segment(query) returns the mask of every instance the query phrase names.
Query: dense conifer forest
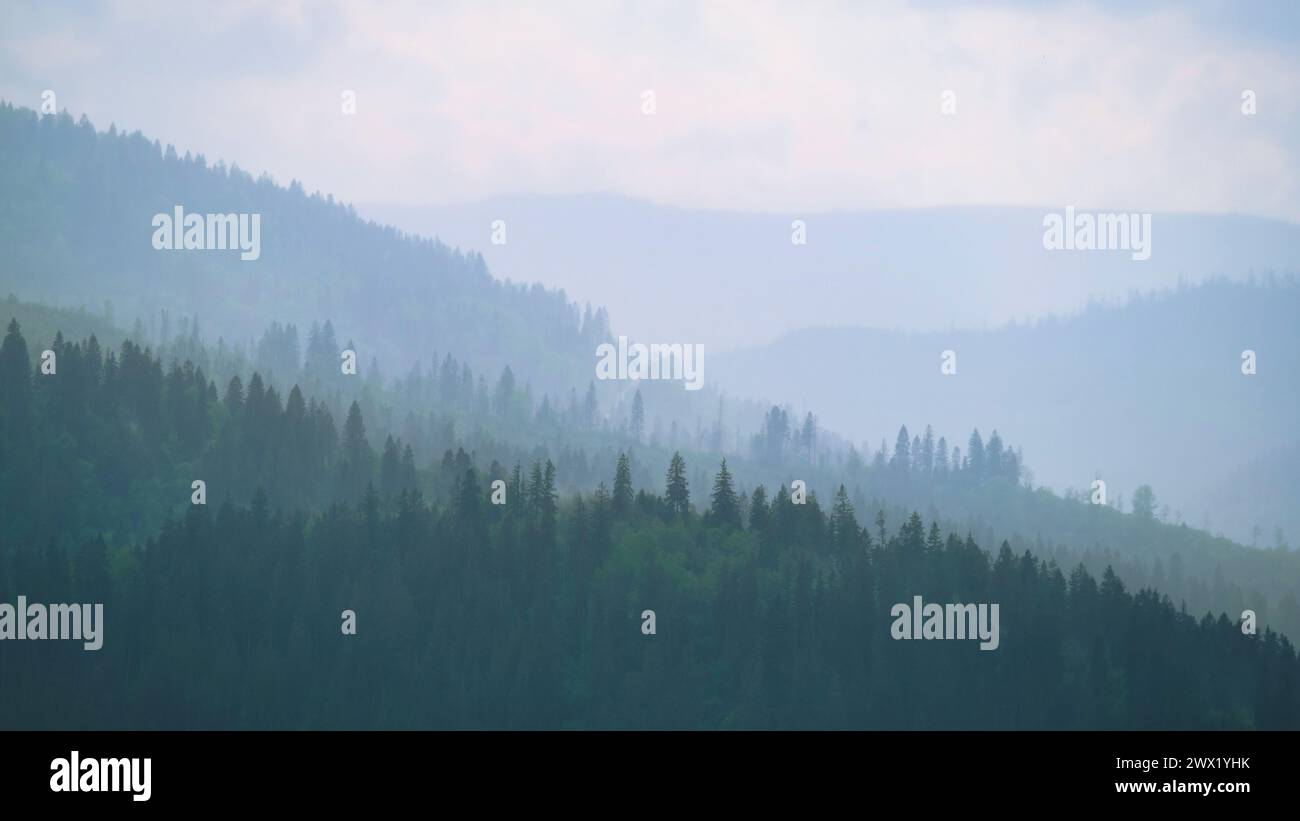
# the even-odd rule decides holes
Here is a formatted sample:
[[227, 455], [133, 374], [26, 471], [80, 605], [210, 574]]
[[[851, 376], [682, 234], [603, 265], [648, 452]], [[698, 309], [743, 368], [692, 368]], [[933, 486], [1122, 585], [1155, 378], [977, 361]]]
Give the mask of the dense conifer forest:
[[[605, 310], [571, 303], [564, 292], [494, 280], [480, 255], [362, 220], [349, 205], [144, 138], [0, 103], [0, 276], [9, 292], [0, 307], [0, 636], [16, 629], [3, 607], [18, 601], [103, 603], [101, 649], [63, 642], [0, 641], [0, 727], [315, 728], [1297, 728], [1300, 724], [1298, 551], [1248, 547], [1170, 516], [1149, 484], [1107, 504], [1035, 484], [1033, 456], [991, 427], [948, 430], [910, 419], [870, 446], [822, 425], [817, 408], [666, 383], [593, 380], [591, 351], [614, 336]], [[1270, 303], [1277, 314], [1300, 292], [1292, 279], [1260, 288], [1222, 281], [1085, 315], [1067, 328], [1008, 329], [1048, 359], [1091, 335], [1119, 339], [1137, 310], [1175, 323], [1216, 306]], [[271, 234], [254, 271], [235, 256], [161, 254], [140, 237], [141, 218], [183, 200], [189, 210], [257, 211]], [[978, 640], [933, 642], [894, 608], [920, 602], [997, 604], [1002, 629], [991, 653]], [[1291, 498], [1289, 450], [1285, 446], [1223, 496], [1236, 513]], [[837, 386], [869, 392], [854, 405], [889, 415], [907, 398], [940, 409], [928, 386], [865, 374]], [[1207, 419], [1245, 404], [1266, 417], [1296, 400], [1289, 376], [1254, 394], [1201, 405]], [[734, 358], [801, 374], [802, 344], [779, 343]], [[915, 380], [910, 340], [883, 335], [880, 348]], [[1281, 352], [1269, 362], [1286, 376], [1288, 328], [1274, 321], [1263, 341]], [[1001, 338], [971, 331], [967, 354]]]
[[[64, 642], [1, 643], [3, 725], [14, 727], [463, 727], [1294, 728], [1300, 725], [1300, 662], [1291, 641], [1269, 628], [1247, 636], [1229, 614], [1194, 613], [1156, 589], [1129, 589], [1110, 567], [1098, 573], [949, 530], [915, 512], [863, 522], [843, 484], [824, 511], [815, 492], [798, 505], [786, 484], [742, 490], [724, 460], [701, 483], [678, 452], [654, 485], [635, 487], [625, 452], [595, 489], [560, 493], [560, 470], [550, 457], [487, 464], [458, 445], [430, 464], [393, 436], [374, 447], [359, 402], [351, 402], [339, 426], [327, 405], [292, 385], [284, 398], [257, 373], [222, 390], [190, 361], [167, 366], [131, 339], [105, 353], [95, 340], [54, 342], [59, 370], [46, 376], [14, 321], [0, 347], [0, 472], [6, 529], [0, 543], [0, 600], [104, 602], [105, 646], [92, 654]], [[982, 652], [976, 642], [897, 641], [891, 637], [891, 608], [916, 596], [932, 602], [999, 602], [1002, 628], [998, 652]], [[911, 471], [911, 442], [900, 433], [891, 469]], [[206, 476], [212, 503], [191, 505], [191, 477]], [[339, 642], [341, 612], [353, 612], [359, 641]], [[1004, 448], [974, 437], [977, 466]], [[505, 504], [494, 504], [491, 483], [500, 479]], [[249, 499], [221, 488], [253, 487]]]

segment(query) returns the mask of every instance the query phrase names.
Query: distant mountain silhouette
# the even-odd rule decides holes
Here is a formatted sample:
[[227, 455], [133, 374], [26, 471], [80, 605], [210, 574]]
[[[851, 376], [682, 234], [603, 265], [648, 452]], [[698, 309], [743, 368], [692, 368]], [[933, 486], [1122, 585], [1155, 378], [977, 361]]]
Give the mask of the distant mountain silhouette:
[[[481, 252], [495, 275], [562, 287], [573, 297], [608, 307], [616, 329], [651, 339], [702, 342], [717, 350], [760, 344], [809, 326], [858, 326], [920, 330], [988, 327], [1081, 309], [1092, 298], [1114, 298], [1220, 275], [1240, 280], [1253, 273], [1300, 271], [1300, 225], [1246, 216], [1155, 213], [1152, 218], [1152, 255], [1140, 263], [1127, 251], [1048, 251], [1043, 248], [1044, 215], [1063, 211], [1067, 203], [1047, 203], [1039, 207], [940, 208], [905, 211], [763, 214], [680, 209], [612, 195], [502, 197], [475, 203], [443, 206], [358, 205], [362, 215]], [[807, 245], [792, 245], [792, 220], [805, 222]], [[490, 244], [492, 221], [505, 222], [507, 243]], [[1091, 210], [1137, 211], [1141, 204], [1100, 204]]]
[[[1227, 492], [1226, 487], [1243, 488], [1242, 469], [1264, 456], [1280, 454], [1300, 440], [1295, 424], [1300, 412], [1300, 282], [1290, 279], [1240, 284], [1221, 280], [1110, 306], [1096, 305], [1075, 316], [989, 331], [907, 333], [857, 328], [807, 329], [766, 346], [714, 357], [712, 376], [729, 391], [800, 398], [829, 427], [874, 445], [885, 435], [892, 440], [896, 419], [925, 419], [940, 429], [998, 429], [1005, 438], [1023, 445], [1038, 482], [1057, 488], [1087, 489], [1094, 478], [1106, 479], [1109, 493], [1128, 496], [1142, 483], [1151, 483], [1172, 521], [1180, 514], [1189, 525], [1220, 531], [1250, 545], [1250, 530], [1257, 522], [1271, 545], [1273, 529], [1280, 525], [1293, 541], [1300, 537], [1300, 514], [1295, 506], [1300, 460], [1275, 459], [1269, 474], [1277, 480], [1249, 482], [1253, 493]], [[1241, 374], [1241, 353], [1255, 350], [1259, 368], [1253, 377]], [[941, 353], [956, 352], [957, 374], [941, 375]]]

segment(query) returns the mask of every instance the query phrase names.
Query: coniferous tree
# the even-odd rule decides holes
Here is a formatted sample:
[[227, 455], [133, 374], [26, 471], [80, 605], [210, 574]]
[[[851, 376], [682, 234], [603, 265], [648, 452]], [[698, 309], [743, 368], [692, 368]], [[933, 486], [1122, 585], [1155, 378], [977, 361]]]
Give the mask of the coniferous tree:
[[749, 507], [749, 530], [758, 533], [765, 531], [768, 523], [769, 509], [765, 487], [760, 485], [753, 491]]
[[832, 509], [831, 530], [834, 542], [839, 549], [849, 549], [858, 541], [860, 529], [855, 514], [853, 505], [849, 498], [844, 485], [841, 484], [836, 493]]
[[815, 419], [810, 411], [806, 415], [801, 434], [801, 446], [805, 452], [807, 458], [810, 463], [815, 463], [816, 459], [817, 424]]
[[[355, 499], [371, 479], [373, 454], [366, 437], [366, 431], [359, 404], [354, 400], [350, 405], [344, 428], [342, 444], [344, 493], [346, 498]], [[251, 383], [249, 403], [253, 402], [253, 393]]]
[[727, 468], [726, 459], [722, 458], [719, 471], [715, 478], [711, 496], [711, 505], [709, 513], [710, 521], [717, 524], [728, 525], [737, 528], [741, 528], [741, 518], [738, 498], [734, 489], [731, 475]]
[[542, 510], [542, 498], [544, 491], [544, 472], [540, 461], [534, 461], [531, 470], [526, 495], [526, 507], [532, 512], [537, 513]]
[[968, 444], [967, 461], [971, 476], [975, 481], [979, 481], [986, 477], [986, 457], [984, 444], [978, 430], [976, 428], [971, 435]]
[[991, 477], [1004, 475], [1004, 449], [1002, 441], [995, 428], [985, 448], [985, 469], [986, 475]]
[[935, 471], [935, 444], [932, 427], [927, 423], [924, 437], [921, 443], [920, 456], [920, 469], [923, 475], [928, 479]]
[[910, 470], [911, 463], [910, 448], [910, 440], [906, 425], [900, 427], [893, 455], [893, 467], [898, 474], [906, 475]]
[[1132, 503], [1132, 512], [1139, 519], [1149, 521], [1154, 520], [1156, 507], [1156, 497], [1150, 485], [1143, 484], [1133, 492]]
[[685, 462], [679, 452], [675, 452], [670, 462], [666, 483], [666, 498], [670, 512], [675, 515], [686, 515], [689, 511], [689, 496]]
[[26, 432], [29, 417], [32, 388], [28, 349], [17, 320], [10, 320], [4, 340], [0, 348], [0, 415], [1, 430], [15, 433], [15, 440]]
[[616, 516], [625, 516], [630, 513], [633, 502], [633, 492], [629, 457], [624, 453], [620, 453], [616, 468], [612, 501], [612, 508]]

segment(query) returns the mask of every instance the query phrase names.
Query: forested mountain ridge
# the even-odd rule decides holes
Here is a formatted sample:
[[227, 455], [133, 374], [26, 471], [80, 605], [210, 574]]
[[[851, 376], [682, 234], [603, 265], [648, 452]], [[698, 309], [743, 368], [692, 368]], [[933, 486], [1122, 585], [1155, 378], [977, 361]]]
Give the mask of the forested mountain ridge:
[[[374, 385], [382, 373], [400, 377], [409, 405], [358, 396], [370, 426], [404, 435], [423, 462], [432, 457], [406, 427], [406, 412], [426, 399], [452, 354], [462, 379], [467, 367], [477, 375], [470, 403], [480, 409], [507, 364], [535, 410], [587, 406], [593, 349], [611, 333], [603, 310], [582, 315], [559, 294], [494, 282], [476, 256], [360, 221], [342, 204], [194, 158], [178, 158], [138, 134], [98, 133], [87, 123], [0, 104], [0, 171], [8, 184], [0, 198], [0, 233], [9, 252], [0, 262], [0, 280], [17, 293], [46, 293], [54, 304], [104, 304], [125, 321], [171, 315], [177, 325], [195, 316], [230, 340], [262, 338], [240, 371], [245, 384], [256, 369], [285, 396], [295, 382], [341, 417], [347, 404], [330, 399], [330, 385], [308, 383], [297, 371], [314, 322], [330, 316], [341, 332], [321, 345], [357, 349], [363, 377]], [[1044, 394], [1051, 407], [1032, 415], [1017, 402], [1011, 419], [913, 383], [919, 374], [937, 372], [932, 344], [915, 363], [910, 352], [887, 347], [844, 366], [847, 374], [870, 364], [875, 380], [840, 380], [847, 391], [864, 390], [849, 421], [838, 398], [798, 380], [856, 349], [852, 344], [822, 345], [814, 356], [796, 343], [764, 352], [745, 368], [733, 367], [740, 357], [709, 358], [709, 385], [730, 384], [742, 395], [799, 396], [808, 407], [791, 415], [791, 434], [801, 433], [807, 410], [819, 414], [817, 449], [806, 480], [824, 494], [833, 491], [853, 462], [836, 431], [892, 431], [900, 419], [926, 420], [946, 432], [996, 428], [1031, 451], [1038, 473], [1059, 474], [1060, 435], [1049, 424], [1083, 403], [1098, 423], [1070, 433], [1071, 442], [1100, 434], [1137, 444], [1123, 420], [1135, 408], [1061, 400], [1085, 382], [1074, 371], [1087, 363], [1072, 354], [1026, 360], [1015, 349], [959, 344], [962, 383], [993, 385], [1015, 372], [1072, 380], [1066, 388], [1022, 391], [1023, 402]], [[641, 383], [646, 409], [642, 443], [654, 446], [633, 463], [641, 480], [662, 471], [673, 448], [692, 448], [712, 454], [751, 455], [751, 438], [766, 426], [765, 409], [707, 389], [698, 396], [672, 385]], [[1264, 357], [1258, 383], [1246, 386], [1259, 400], [1242, 415], [1231, 401], [1242, 386], [1208, 383], [1188, 412], [1173, 410], [1160, 415], [1183, 427], [1160, 441], [1192, 441], [1187, 423], [1228, 415], [1238, 436], [1270, 447], [1282, 433], [1274, 428], [1300, 393], [1281, 377], [1299, 370], [1284, 337], [1258, 342]], [[148, 245], [149, 216], [177, 201], [230, 210], [267, 206], [262, 259], [245, 264], [235, 255], [155, 251]], [[943, 515], [994, 527], [994, 540], [1040, 537], [1104, 550], [1126, 546], [1089, 532], [1056, 533], [1055, 522], [968, 507], [924, 493], [899, 503], [894, 489], [853, 479], [847, 483], [860, 507], [873, 501], [929, 507], [942, 501]], [[1129, 463], [1089, 461], [1067, 484], [1082, 487], [1098, 473], [1111, 480], [1111, 498], [1120, 501], [1138, 484], [1151, 483], [1177, 518], [1186, 484], [1207, 471], [1169, 471], [1174, 460], [1145, 459], [1136, 446], [1124, 448]], [[1195, 314], [1207, 321], [1228, 308], [1265, 330], [1282, 327], [1268, 317], [1297, 304], [1295, 286], [1261, 294], [1223, 283], [1198, 289]], [[1294, 506], [1284, 494], [1246, 508], [1274, 515], [1254, 540], [1241, 524], [1229, 532], [1238, 540], [1272, 544], [1275, 525], [1289, 541]], [[596, 383], [602, 421], [613, 427], [627, 426], [635, 393], [626, 384]], [[1061, 322], [1070, 350], [1086, 352], [1117, 344], [1103, 317], [1083, 329]], [[1218, 522], [1244, 522], [1247, 514], [1236, 493], [1213, 490], [1220, 505], [1234, 504]], [[200, 357], [173, 344], [164, 320], [147, 335], [166, 340], [178, 364]], [[1261, 587], [1244, 579], [1243, 599], [1256, 587], [1275, 605], [1288, 592], [1270, 581]], [[276, 250], [273, 227], [280, 213], [295, 241]], [[1120, 334], [1120, 350], [1103, 357], [1102, 370], [1128, 369]], [[1156, 352], [1131, 361], [1177, 362], [1208, 359]], [[1154, 298], [1146, 314], [1176, 319], [1177, 310]], [[749, 476], [745, 464], [736, 461], [740, 482], [775, 481], [771, 475]], [[894, 386], [887, 404], [872, 399], [883, 382]], [[296, 351], [282, 332], [291, 324], [299, 328]], [[1105, 453], [1104, 441], [1076, 451], [1088, 456]], [[166, 314], [145, 308], [137, 299], [171, 306]], [[424, 315], [417, 322], [394, 318], [393, 310]], [[230, 375], [206, 369], [224, 391]], [[1131, 380], [1135, 389], [1158, 381], [1149, 375]], [[68, 339], [85, 339], [88, 333], [64, 326]], [[563, 481], [590, 487], [567, 469]], [[1216, 440], [1212, 460], [1223, 462], [1222, 442]], [[1135, 470], [1134, 454], [1155, 476]], [[754, 382], [742, 377], [759, 369], [766, 375]], [[1185, 522], [1205, 526], [1189, 508]], [[1275, 494], [1281, 483], [1269, 482], [1260, 490]], [[1216, 467], [1213, 473], [1224, 481], [1232, 474]], [[1190, 575], [1210, 577], [1212, 565]], [[798, 478], [781, 468], [780, 481]], [[275, 322], [282, 333], [266, 336]], [[1290, 475], [1293, 461], [1279, 464]]]
[[[0, 559], [9, 594], [99, 593], [127, 615], [136, 643], [129, 658], [98, 661], [105, 697], [80, 718], [99, 727], [145, 679], [195, 692], [158, 698], [158, 726], [397, 726], [405, 715], [432, 726], [1294, 726], [1294, 649], [1281, 635], [1300, 635], [1296, 553], [1255, 550], [1161, 519], [1159, 508], [1131, 514], [1035, 488], [1015, 431], [1024, 410], [967, 435], [972, 408], [955, 402], [960, 420], [892, 432], [915, 393], [872, 368], [862, 409], [888, 416], [891, 446], [858, 450], [818, 421], [813, 393], [790, 390], [811, 408], [740, 402], [711, 389], [689, 394], [678, 384], [593, 381], [592, 350], [611, 335], [604, 311], [581, 313], [559, 293], [492, 281], [480, 259], [364, 222], [331, 199], [169, 153], [156, 143], [7, 107], [0, 114], [0, 171], [18, 195], [0, 195], [0, 240], [15, 251], [0, 267], [6, 290], [69, 305], [106, 305], [103, 318], [9, 301], [40, 345], [28, 345], [15, 321], [0, 346]], [[994, 662], [956, 660], [966, 649], [917, 656], [881, 635], [889, 602], [925, 597], [992, 595], [1044, 629], [1026, 627]], [[149, 217], [182, 202], [189, 211], [258, 211], [265, 219], [261, 258], [152, 250]], [[637, 616], [645, 592], [663, 593], [692, 627], [693, 643], [635, 656], [604, 633]], [[307, 639], [322, 615], [336, 627], [341, 595], [392, 629], [360, 655]], [[210, 660], [192, 657], [149, 625], [176, 608], [189, 629], [218, 648]], [[282, 631], [263, 646], [213, 623], [234, 604]], [[1153, 670], [1121, 633], [1155, 642], [1149, 626], [1181, 642]], [[303, 705], [273, 684], [285, 646], [301, 642], [293, 689], [311, 694]], [[1168, 669], [1199, 680], [1186, 700], [1153, 708]], [[368, 672], [386, 674], [374, 705], [353, 711], [346, 691]], [[393, 661], [398, 643], [418, 643], [433, 630], [447, 657]], [[540, 688], [517, 712], [480, 698], [514, 696], [523, 679]], [[1016, 679], [1034, 680], [1055, 702], [1026, 710]], [[430, 682], [449, 707], [420, 712], [411, 697]], [[1244, 637], [1234, 622], [1247, 607], [1260, 613], [1261, 635]], [[803, 372], [818, 359], [771, 356], [765, 367]], [[925, 694], [916, 711], [894, 714], [883, 707], [909, 692]], [[733, 503], [703, 505], [711, 482], [734, 489]], [[936, 684], [930, 678], [969, 683], [971, 705]], [[339, 372], [342, 347], [358, 352], [359, 374]], [[338, 669], [343, 691], [302, 678]], [[59, 693], [40, 670], [17, 685]], [[40, 373], [42, 347], [57, 352], [58, 375]], [[150, 318], [126, 334], [113, 327], [112, 316]], [[650, 709], [646, 681], [678, 708]], [[211, 507], [190, 504], [193, 480], [203, 480]], [[491, 481], [505, 481], [508, 504], [488, 503]], [[38, 712], [16, 723], [52, 725], [68, 718]], [[920, 552], [916, 510], [935, 525]], [[1102, 578], [1106, 607], [1094, 607], [1091, 576]], [[810, 489], [806, 505], [791, 500], [794, 479]], [[797, 680], [804, 669], [819, 673], [811, 690]], [[962, 373], [969, 376], [971, 346], [961, 345]], [[1095, 626], [1104, 610], [1130, 617]], [[983, 564], [1008, 583], [990, 588]], [[1285, 282], [1270, 311], [1289, 304]], [[712, 474], [724, 456], [731, 474]]]
[[[1259, 277], [1245, 281], [1217, 279], [1160, 292], [1134, 293], [1124, 301], [1094, 304], [1077, 314], [990, 329], [913, 332], [847, 327], [808, 327], [767, 346], [714, 356], [712, 372], [718, 384], [742, 395], [759, 389], [780, 396], [798, 396], [817, 410], [822, 423], [857, 441], [904, 419], [923, 418], [939, 429], [994, 426], [1033, 454], [1035, 482], [1061, 491], [1088, 488], [1094, 478], [1107, 481], [1109, 501], [1130, 500], [1136, 487], [1149, 483], [1162, 498], [1156, 514], [1261, 546], [1273, 546], [1278, 527], [1289, 544], [1300, 542], [1300, 460], [1280, 461], [1269, 471], [1274, 481], [1250, 481], [1259, 463], [1300, 445], [1300, 324], [1300, 280], [1293, 276]], [[945, 350], [953, 352], [954, 374], [940, 372]], [[863, 374], [862, 378], [826, 379], [827, 373]]]
[[[405, 489], [387, 513], [371, 490], [357, 502], [307, 517], [270, 511], [261, 493], [247, 508], [194, 506], [144, 546], [113, 549], [93, 538], [72, 553], [0, 545], [0, 595], [104, 602], [112, 616], [103, 648], [90, 655], [67, 643], [5, 642], [0, 647], [0, 725], [33, 728], [713, 728], [1294, 729], [1300, 726], [1300, 661], [1291, 642], [1269, 630], [1247, 636], [1227, 615], [1197, 619], [1151, 590], [1130, 593], [1109, 569], [1099, 582], [1081, 566], [1069, 572], [1003, 545], [995, 556], [912, 515], [893, 534], [860, 526], [842, 493], [827, 516], [815, 502], [796, 506], [783, 488], [770, 500], [758, 489], [743, 522], [725, 464], [720, 467], [704, 517], [684, 505], [680, 470], [669, 472], [664, 495], [631, 492], [624, 476], [614, 476], [614, 490], [560, 501], [550, 465], [511, 483], [512, 505], [484, 504], [484, 486], [473, 467], [463, 472], [455, 499], [433, 507]], [[900, 641], [894, 609], [918, 596], [933, 602], [993, 602], [1001, 609], [993, 653], [974, 641]], [[353, 618], [353, 638], [339, 636], [340, 616]]]
[[[1245, 214], [1154, 212], [1150, 260], [1136, 264], [1127, 253], [1074, 254], [1046, 251], [1042, 245], [1044, 214], [1060, 210], [1066, 203], [1048, 202], [1018, 206], [948, 206], [891, 210], [803, 208], [785, 211], [692, 208], [607, 193], [524, 194], [437, 205], [358, 202], [362, 214], [415, 233], [436, 233], [448, 242], [478, 247], [497, 277], [538, 278], [607, 307], [626, 333], [697, 340], [718, 351], [761, 347], [807, 327], [848, 326], [926, 331], [999, 327], [1010, 322], [1073, 314], [1093, 299], [1118, 300], [1130, 294], [1198, 283], [1214, 275], [1241, 279], [1270, 272], [1300, 272], [1300, 224]], [[488, 244], [488, 225], [498, 218], [512, 226], [509, 244]], [[708, 311], [681, 311], [676, 299], [688, 292]], [[803, 243], [792, 242], [795, 220], [804, 226]], [[1119, 207], [1095, 202], [1103, 210]]]
[[[278, 350], [288, 331], [270, 328], [254, 351], [207, 348], [185, 327], [155, 355], [132, 337], [117, 351], [100, 351], [97, 341], [52, 343], [58, 355], [59, 376], [40, 374], [39, 351], [28, 346], [15, 322], [0, 347], [0, 378], [9, 404], [25, 396], [25, 433], [17, 434], [12, 420], [0, 442], [0, 478], [11, 490], [0, 501], [9, 510], [7, 536], [19, 543], [75, 545], [102, 534], [113, 547], [138, 543], [189, 505], [191, 481], [204, 479], [211, 502], [247, 503], [260, 493], [269, 509], [312, 511], [355, 499], [373, 484], [380, 506], [392, 505], [402, 490], [416, 490], [435, 503], [454, 499], [460, 475], [472, 466], [488, 481], [553, 461], [557, 490], [589, 493], [615, 473], [624, 452], [629, 486], [653, 489], [677, 449], [686, 454], [696, 501], [708, 483], [708, 467], [727, 457], [745, 508], [752, 488], [805, 481], [812, 500], [833, 498], [840, 486], [861, 519], [897, 521], [918, 509], [947, 530], [973, 534], [982, 545], [1008, 540], [1018, 554], [1027, 550], [1069, 568], [1081, 563], [1098, 576], [1110, 566], [1133, 588], [1152, 586], [1198, 613], [1256, 611], [1261, 622], [1292, 636], [1300, 633], [1295, 581], [1300, 575], [1300, 553], [1246, 548], [1183, 525], [1159, 522], [1151, 509], [1140, 516], [1023, 486], [1023, 458], [993, 431], [986, 440], [976, 431], [959, 447], [928, 429], [911, 437], [901, 429], [892, 452], [883, 444], [871, 459], [818, 446], [816, 425], [793, 430], [784, 411], [773, 407], [764, 426], [740, 452], [717, 449], [728, 438], [701, 431], [658, 442], [633, 434], [629, 420], [608, 420], [592, 394], [562, 403], [528, 395], [506, 368], [491, 386], [447, 354], [441, 367], [389, 381], [375, 375], [340, 378], [335, 350], [310, 353], [326, 343], [317, 328], [303, 358]], [[45, 318], [49, 312], [11, 302], [17, 313]], [[262, 372], [297, 375], [295, 379], [263, 379]]]
[[[41, 117], [31, 110], [0, 102], [0, 248], [0, 285], [20, 298], [65, 306], [110, 304], [119, 317], [150, 317], [165, 309], [178, 316], [201, 315], [231, 338], [253, 336], [277, 320], [307, 327], [316, 317], [329, 316], [369, 342], [358, 351], [363, 363], [375, 356], [392, 368], [405, 367], [435, 349], [455, 349], [476, 368], [499, 370], [507, 361], [528, 372], [535, 384], [557, 390], [587, 381], [593, 348], [608, 337], [608, 320], [602, 311], [584, 313], [561, 292], [494, 280], [479, 256], [360, 219], [352, 208], [318, 192], [309, 195], [298, 181], [282, 188], [265, 174], [256, 178], [235, 166], [177, 152], [137, 133], [97, 132], [85, 116], [77, 123], [66, 113]], [[187, 213], [260, 214], [260, 256], [244, 261], [237, 251], [159, 251], [151, 245], [154, 215], [171, 214], [178, 205]]]

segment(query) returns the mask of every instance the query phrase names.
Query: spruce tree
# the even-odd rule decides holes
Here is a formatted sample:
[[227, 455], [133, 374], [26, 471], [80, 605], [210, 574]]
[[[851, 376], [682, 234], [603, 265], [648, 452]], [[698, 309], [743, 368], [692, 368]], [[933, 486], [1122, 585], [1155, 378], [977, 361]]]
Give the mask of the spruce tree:
[[612, 502], [612, 507], [616, 516], [625, 516], [631, 511], [633, 502], [633, 493], [630, 468], [630, 461], [626, 453], [620, 453], [616, 469]]
[[[344, 492], [347, 498], [356, 497], [371, 479], [371, 468], [373, 456], [366, 438], [366, 432], [359, 404], [354, 400], [350, 406], [345, 424], [342, 443], [344, 463]], [[252, 406], [254, 397], [253, 386], [251, 382], [248, 403]], [[255, 374], [254, 381], [258, 381]]]
[[984, 444], [977, 428], [971, 435], [968, 444], [968, 451], [966, 457], [972, 477], [977, 481], [982, 480], [986, 475], [986, 456]]
[[831, 519], [832, 535], [836, 546], [842, 549], [851, 546], [857, 539], [860, 528], [856, 520], [853, 504], [849, 499], [845, 486], [841, 483], [835, 495]]
[[666, 488], [666, 494], [669, 510], [676, 515], [686, 515], [689, 510], [689, 495], [685, 463], [679, 452], [675, 452], [671, 460], [667, 475]]
[[737, 528], [741, 528], [741, 521], [739, 503], [733, 486], [732, 477], [723, 458], [718, 473], [715, 478], [711, 498], [711, 506], [709, 514], [711, 523], [727, 525]]
[[32, 388], [28, 349], [16, 320], [10, 321], [3, 343], [0, 347], [0, 410], [3, 414], [0, 420], [8, 429], [17, 433], [24, 433], [29, 411]]
[[985, 474], [991, 477], [1004, 475], [1004, 448], [1002, 440], [995, 428], [985, 448]]
[[926, 425], [925, 434], [921, 442], [920, 455], [920, 468], [923, 474], [928, 477], [935, 471], [935, 444], [932, 426]]
[[753, 492], [751, 496], [749, 516], [749, 530], [761, 533], [765, 529], [769, 514], [769, 506], [766, 491], [763, 485], [759, 485]]
[[893, 465], [896, 471], [901, 474], [906, 474], [910, 471], [911, 463], [910, 453], [911, 443], [906, 425], [900, 427], [893, 456]]

